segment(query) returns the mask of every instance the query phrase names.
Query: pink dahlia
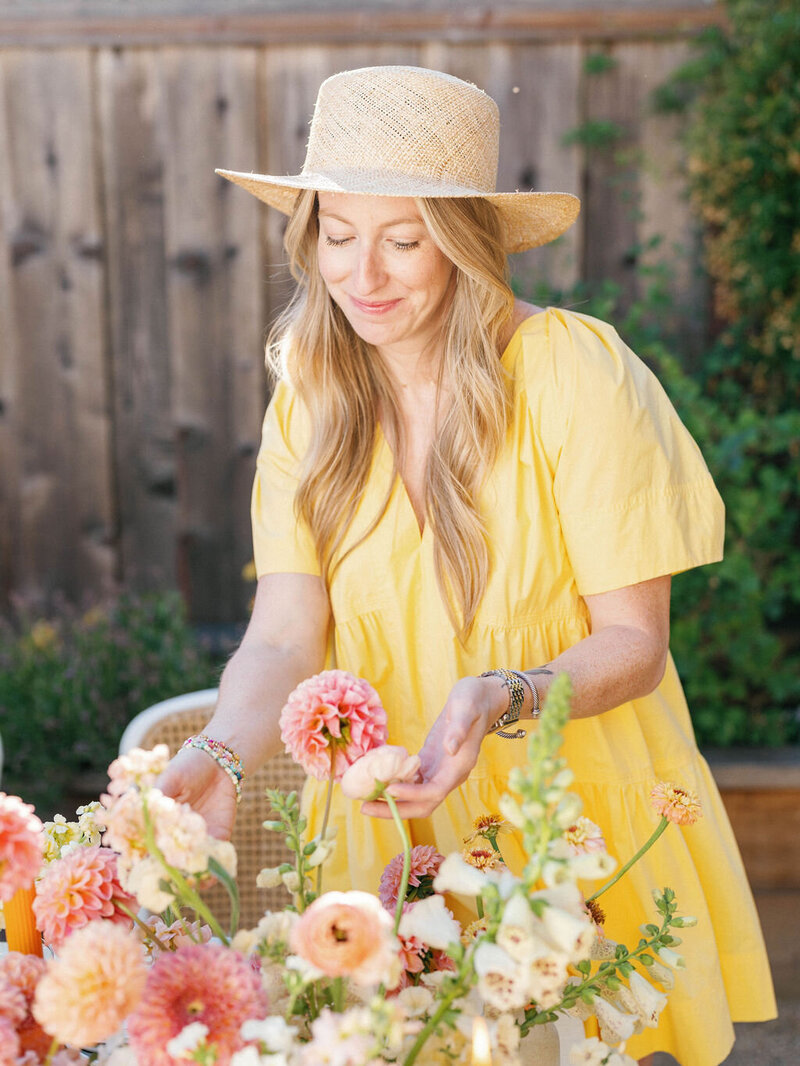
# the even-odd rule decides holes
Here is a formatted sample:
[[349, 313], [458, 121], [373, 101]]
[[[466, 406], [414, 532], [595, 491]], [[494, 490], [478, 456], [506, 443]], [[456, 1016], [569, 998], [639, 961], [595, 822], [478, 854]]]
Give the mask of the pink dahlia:
[[42, 958], [17, 952], [10, 952], [0, 959], [0, 1015], [6, 1013], [3, 1007], [4, 996], [3, 991], [4, 985], [11, 985], [22, 998], [24, 1009], [23, 1015], [17, 1025], [17, 1033], [22, 1053], [29, 1051], [38, 1056], [37, 1061], [44, 1060], [49, 1049], [52, 1039], [35, 1020], [32, 1013], [32, 1006], [37, 985], [48, 966]]
[[140, 1062], [153, 1066], [176, 1066], [175, 1060], [166, 1050], [166, 1044], [191, 1023], [199, 1022], [208, 1028], [207, 1044], [216, 1046], [216, 1066], [227, 1066], [232, 1055], [246, 1045], [239, 1032], [244, 1020], [266, 1017], [268, 1005], [259, 977], [240, 953], [218, 944], [180, 946], [175, 952], [162, 954], [150, 970], [141, 1000], [127, 1022], [130, 1042]]
[[61, 858], [50, 864], [37, 886], [37, 895], [32, 906], [38, 927], [48, 944], [57, 949], [70, 933], [96, 919], [106, 919], [129, 928], [133, 925], [131, 919], [114, 905], [116, 901], [135, 911], [139, 908], [135, 898], [124, 890], [119, 882], [116, 853], [107, 847], [96, 846], [76, 847]]
[[0, 902], [9, 901], [19, 888], [29, 886], [37, 875], [43, 860], [43, 827], [32, 806], [23, 802], [19, 797], [0, 792]]
[[48, 962], [46, 971], [37, 985], [33, 1006], [34, 1017], [46, 1031], [64, 1043], [84, 1048], [103, 1041], [116, 1032], [138, 1002], [143, 991], [147, 972], [141, 943], [131, 933], [114, 923], [94, 921], [71, 934], [64, 942], [57, 957]]
[[343, 670], [329, 670], [306, 679], [290, 695], [280, 715], [281, 736], [287, 751], [306, 772], [319, 780], [326, 780], [331, 772], [332, 752], [334, 748], [334, 779], [338, 781], [350, 765], [373, 748], [385, 744], [387, 736], [387, 716], [377, 693], [367, 681], [357, 678]]
[[[424, 878], [434, 878], [444, 858], [433, 845], [417, 845], [411, 849], [411, 861], [407, 895], [407, 899], [412, 900], [423, 898], [425, 894], [433, 894], [432, 885], [426, 893], [413, 891], [420, 888]], [[402, 874], [404, 856], [401, 852], [387, 864], [381, 877], [379, 887], [379, 897], [384, 907], [393, 912], [396, 905]]]

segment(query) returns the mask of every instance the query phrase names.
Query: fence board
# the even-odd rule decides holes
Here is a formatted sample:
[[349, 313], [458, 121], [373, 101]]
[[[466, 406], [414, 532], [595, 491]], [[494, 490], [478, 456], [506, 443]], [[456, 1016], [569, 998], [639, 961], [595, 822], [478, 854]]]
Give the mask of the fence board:
[[11, 553], [17, 561], [15, 588], [24, 594], [47, 594], [59, 590], [80, 601], [85, 590], [108, 591], [114, 571], [110, 544], [112, 511], [107, 384], [104, 362], [102, 239], [96, 179], [89, 52], [84, 50], [34, 54], [6, 53], [2, 58], [6, 120], [3, 156], [7, 169], [3, 207], [11, 256], [8, 283], [17, 337], [5, 352], [14, 361], [16, 385], [7, 416], [16, 424], [18, 468], [10, 474], [17, 482], [19, 517]]
[[126, 585], [138, 591], [176, 583], [175, 539], [177, 481], [171, 405], [172, 379], [167, 313], [163, 169], [166, 150], [160, 125], [156, 56], [151, 51], [103, 49], [96, 60], [108, 243], [107, 259], [111, 344], [115, 391], [114, 403], [119, 534], [119, 571]]
[[173, 377], [173, 415], [177, 431], [178, 481], [178, 564], [181, 583], [195, 619], [232, 621], [242, 617], [246, 591], [239, 572], [250, 556], [249, 497], [266, 393], [261, 352], [263, 313], [260, 299], [262, 270], [258, 242], [257, 203], [214, 174], [214, 168], [234, 158], [252, 162], [257, 144], [256, 99], [256, 58], [254, 52], [226, 49], [167, 50], [159, 56], [166, 143], [170, 146], [164, 160], [167, 219], [167, 283]]

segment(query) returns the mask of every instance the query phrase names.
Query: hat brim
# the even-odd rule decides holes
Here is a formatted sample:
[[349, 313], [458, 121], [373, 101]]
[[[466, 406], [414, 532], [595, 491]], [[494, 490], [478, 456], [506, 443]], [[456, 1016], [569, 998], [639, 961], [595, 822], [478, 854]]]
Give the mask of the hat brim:
[[217, 174], [246, 190], [263, 202], [287, 215], [292, 214], [297, 198], [301, 190], [367, 195], [459, 198], [480, 197], [492, 202], [498, 209], [503, 224], [505, 249], [509, 253], [521, 252], [550, 242], [563, 234], [577, 219], [580, 209], [580, 199], [568, 193], [535, 191], [507, 193], [487, 193], [461, 186], [429, 182], [402, 174], [381, 171], [367, 175], [344, 172], [308, 173], [282, 177], [216, 169]]

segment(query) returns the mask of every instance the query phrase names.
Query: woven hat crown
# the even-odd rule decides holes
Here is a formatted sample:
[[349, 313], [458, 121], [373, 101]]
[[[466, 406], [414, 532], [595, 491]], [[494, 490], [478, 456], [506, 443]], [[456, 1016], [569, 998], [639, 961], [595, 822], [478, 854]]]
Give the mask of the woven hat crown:
[[447, 74], [419, 67], [367, 67], [334, 75], [321, 85], [312, 120], [303, 175], [324, 174], [352, 187], [356, 174], [359, 190], [385, 192], [388, 183], [401, 196], [406, 188], [415, 196], [423, 186], [432, 194], [449, 195], [472, 191], [487, 194], [495, 191], [499, 149], [499, 114], [495, 101], [475, 86]]

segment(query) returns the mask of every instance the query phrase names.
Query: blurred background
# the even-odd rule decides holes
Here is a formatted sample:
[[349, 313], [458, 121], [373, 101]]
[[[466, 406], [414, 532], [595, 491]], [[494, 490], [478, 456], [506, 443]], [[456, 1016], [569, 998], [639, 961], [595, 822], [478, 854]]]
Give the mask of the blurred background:
[[756, 890], [776, 904], [765, 918], [785, 948], [776, 966], [796, 975], [800, 949], [778, 932], [796, 911], [800, 877], [800, 506], [800, 0], [432, 0], [400, 4], [380, 0], [0, 0], [0, 725], [6, 753], [3, 786], [50, 812], [94, 793], [128, 719], [154, 701], [215, 682], [246, 621], [251, 594], [249, 494], [269, 386], [263, 363], [265, 331], [291, 291], [281, 246], [284, 219], [214, 174], [215, 167], [280, 174], [300, 170], [316, 91], [323, 78], [342, 69], [387, 62], [434, 67], [475, 82], [496, 98], [502, 116], [499, 189], [533, 188], [574, 192], [584, 203], [578, 222], [559, 242], [514, 258], [514, 289], [532, 302], [559, 304], [608, 319], [659, 376], [704, 452], [728, 508], [726, 559], [675, 579], [672, 644], [700, 741], [716, 769]]

